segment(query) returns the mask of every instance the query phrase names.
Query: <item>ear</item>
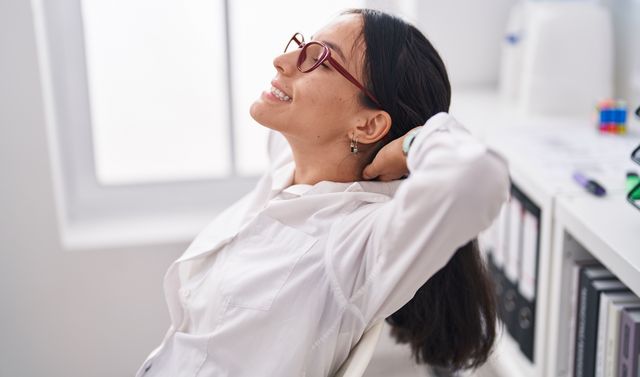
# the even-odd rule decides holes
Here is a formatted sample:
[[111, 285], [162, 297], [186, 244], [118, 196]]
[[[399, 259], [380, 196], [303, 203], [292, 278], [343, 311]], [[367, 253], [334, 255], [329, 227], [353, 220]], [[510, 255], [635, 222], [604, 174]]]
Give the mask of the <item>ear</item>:
[[374, 110], [376, 111], [371, 111], [362, 123], [356, 126], [355, 134], [359, 143], [366, 144], [372, 144], [382, 139], [390, 130], [392, 123], [391, 117], [387, 112], [380, 110]]

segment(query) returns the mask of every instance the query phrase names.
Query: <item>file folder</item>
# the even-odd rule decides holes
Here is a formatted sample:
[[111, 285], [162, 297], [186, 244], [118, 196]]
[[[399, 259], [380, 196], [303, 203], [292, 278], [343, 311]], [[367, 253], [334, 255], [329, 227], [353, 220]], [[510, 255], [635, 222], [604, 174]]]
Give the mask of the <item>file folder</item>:
[[508, 217], [507, 216], [508, 207], [506, 203], [502, 207], [499, 215], [495, 222], [491, 234], [492, 240], [494, 246], [492, 252], [489, 256], [489, 266], [495, 286], [497, 307], [499, 319], [506, 324], [504, 307], [503, 303], [506, 290], [504, 271], [506, 248], [506, 233]]
[[524, 195], [516, 186], [512, 184], [511, 189], [511, 195], [508, 205], [507, 217], [508, 221], [506, 243], [504, 277], [505, 291], [503, 299], [504, 321], [508, 332], [516, 341], [519, 337], [519, 309], [520, 302], [518, 290], [519, 279], [521, 274], [521, 257], [523, 208], [522, 202]]
[[534, 349], [536, 301], [536, 294], [538, 267], [538, 262], [540, 243], [540, 220], [541, 212], [539, 208], [530, 200], [526, 196], [522, 195], [521, 199], [524, 208], [522, 220], [521, 243], [521, 261], [520, 274], [518, 282], [518, 317], [518, 334], [517, 338], [520, 349], [523, 353], [530, 361], [534, 362]]

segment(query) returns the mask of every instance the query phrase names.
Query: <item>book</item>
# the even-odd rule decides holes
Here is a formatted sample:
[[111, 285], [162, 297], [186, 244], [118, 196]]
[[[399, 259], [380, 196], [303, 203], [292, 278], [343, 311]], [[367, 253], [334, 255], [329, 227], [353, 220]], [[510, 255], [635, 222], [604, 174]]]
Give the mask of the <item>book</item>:
[[620, 361], [618, 377], [636, 377], [639, 371], [640, 343], [640, 310], [623, 310], [621, 318], [619, 356]]
[[599, 267], [600, 274], [613, 279], [614, 275], [600, 264], [597, 260], [591, 259], [585, 260], [575, 260], [571, 269], [571, 277], [569, 289], [569, 295], [570, 301], [565, 315], [566, 320], [569, 325], [567, 328], [567, 338], [559, 337], [558, 341], [561, 342], [561, 348], [567, 350], [567, 358], [560, 357], [559, 366], [559, 372], [562, 376], [566, 370], [566, 376], [574, 376], [575, 348], [575, 344], [577, 324], [577, 318], [579, 291], [579, 279], [581, 270], [588, 267], [590, 268]]
[[618, 375], [620, 332], [620, 321], [623, 308], [624, 309], [640, 309], [640, 297], [635, 303], [610, 303], [609, 314], [609, 326], [605, 364], [605, 377], [614, 377]]
[[569, 365], [568, 376], [578, 376], [576, 366], [578, 362], [577, 357], [577, 346], [579, 342], [579, 324], [581, 312], [580, 310], [582, 302], [586, 300], [586, 289], [584, 292], [584, 299], [581, 300], [581, 290], [583, 275], [584, 273], [590, 279], [616, 279], [614, 275], [609, 270], [602, 266], [592, 266], [576, 263], [573, 272], [572, 296], [570, 315], [570, 331], [571, 339], [569, 351]]
[[605, 357], [607, 350], [607, 344], [609, 325], [609, 307], [611, 303], [621, 302], [627, 302], [635, 300], [638, 297], [629, 290], [621, 292], [602, 292], [600, 295], [600, 301], [598, 319], [597, 341], [596, 352], [596, 366], [595, 377], [604, 377], [605, 371]]
[[589, 274], [594, 269], [586, 268], [581, 271], [580, 284], [580, 292], [577, 328], [575, 370], [575, 377], [595, 377], [595, 366], [599, 301], [601, 292], [608, 292], [623, 291], [628, 289], [623, 283], [616, 279], [597, 280]]

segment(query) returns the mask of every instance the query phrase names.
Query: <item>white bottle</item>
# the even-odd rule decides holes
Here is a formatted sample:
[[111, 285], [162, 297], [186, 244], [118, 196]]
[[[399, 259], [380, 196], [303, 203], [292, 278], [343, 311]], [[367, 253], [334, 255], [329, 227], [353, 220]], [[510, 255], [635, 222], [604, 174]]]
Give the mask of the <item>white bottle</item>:
[[510, 104], [517, 103], [521, 87], [522, 69], [524, 45], [526, 39], [525, 28], [525, 9], [526, 5], [524, 1], [519, 1], [514, 4], [510, 11], [505, 32], [502, 41], [501, 60], [500, 64], [499, 85], [500, 96], [506, 102]]

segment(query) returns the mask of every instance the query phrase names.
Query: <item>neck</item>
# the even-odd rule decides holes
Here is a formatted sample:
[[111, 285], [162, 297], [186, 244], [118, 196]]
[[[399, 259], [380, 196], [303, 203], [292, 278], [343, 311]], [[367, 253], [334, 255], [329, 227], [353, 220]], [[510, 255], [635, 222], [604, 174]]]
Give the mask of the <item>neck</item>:
[[295, 164], [295, 170], [292, 184], [305, 184], [314, 185], [319, 182], [323, 181], [340, 182], [353, 182], [363, 180], [362, 173], [365, 165], [362, 153], [355, 155], [349, 152], [349, 145], [343, 146], [337, 143], [337, 148], [317, 147], [307, 145], [303, 148], [298, 146], [294, 143], [289, 143], [291, 147]]

